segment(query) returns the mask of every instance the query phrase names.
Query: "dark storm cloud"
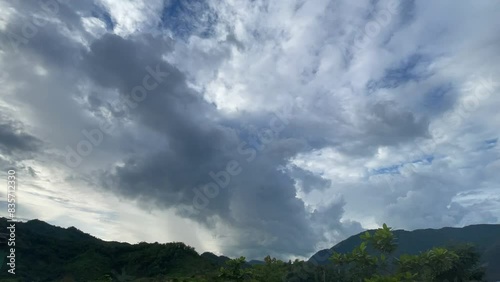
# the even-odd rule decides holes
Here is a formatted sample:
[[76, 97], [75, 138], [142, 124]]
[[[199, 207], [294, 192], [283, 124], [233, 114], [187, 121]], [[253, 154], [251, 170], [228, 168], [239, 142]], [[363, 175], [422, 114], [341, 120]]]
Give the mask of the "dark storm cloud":
[[[303, 202], [296, 197], [295, 182], [300, 181], [306, 191], [329, 185], [329, 181], [297, 168], [291, 172], [283, 169], [288, 163], [288, 159], [302, 152], [336, 145], [334, 136], [350, 135], [359, 141], [351, 153], [356, 154], [368, 148], [375, 150], [379, 145], [394, 145], [426, 134], [427, 123], [414, 117], [412, 113], [399, 109], [395, 103], [380, 103], [367, 107], [367, 117], [363, 122], [363, 136], [335, 130], [334, 125], [339, 123], [326, 120], [322, 123], [301, 121], [303, 112], [290, 111], [288, 119], [269, 143], [262, 142], [258, 132], [269, 127], [274, 115], [249, 116], [242, 114], [230, 119], [223, 116], [197, 92], [187, 86], [185, 75], [174, 67], [161, 59], [162, 54], [171, 50], [171, 40], [160, 37], [140, 36], [125, 38], [114, 35], [105, 35], [90, 46], [90, 51], [84, 55], [84, 68], [93, 81], [101, 86], [119, 90], [122, 97], [130, 97], [133, 88], [142, 84], [146, 76], [153, 76], [152, 70], [162, 73], [157, 87], [148, 92], [146, 97], [129, 108], [126, 118], [161, 135], [165, 141], [159, 150], [153, 151], [148, 148], [137, 148], [125, 159], [123, 164], [102, 173], [104, 187], [131, 198], [139, 198], [163, 208], [175, 208], [180, 215], [192, 218], [210, 227], [215, 227], [213, 215], [234, 228], [235, 244], [227, 242], [224, 249], [228, 254], [245, 253], [252, 256], [257, 256], [267, 252], [298, 255], [313, 251], [315, 243], [322, 237], [310, 225], [316, 221], [326, 219], [317, 213], [313, 218], [306, 210]], [[240, 174], [231, 177], [227, 187], [217, 184], [217, 174], [222, 179], [229, 162], [236, 162]], [[340, 216], [330, 224], [341, 227]], [[252, 124], [246, 128], [240, 124]]]
[[[126, 37], [108, 34], [92, 42], [88, 51], [77, 41], [68, 39], [64, 29], [84, 38], [91, 38], [84, 30], [79, 16], [62, 4], [55, 16], [62, 24], [50, 22], [43, 26], [37, 26], [36, 33], [13, 50], [9, 49], [12, 54], [22, 54], [26, 61], [24, 65], [12, 59], [9, 74], [11, 79], [31, 80], [31, 84], [18, 91], [18, 97], [28, 103], [36, 104], [40, 124], [52, 124], [61, 130], [53, 136], [85, 128], [89, 121], [82, 119], [85, 109], [75, 107], [73, 95], [88, 95], [70, 88], [77, 78], [90, 78], [93, 83], [105, 89], [117, 89], [122, 97], [115, 102], [96, 90], [84, 98], [94, 115], [107, 108], [114, 112], [116, 120], [125, 119], [133, 121], [138, 127], [150, 130], [161, 136], [160, 149], [143, 147], [134, 140], [120, 140], [115, 147], [134, 147], [133, 152], [126, 152], [122, 164], [102, 173], [104, 186], [118, 194], [154, 203], [158, 208], [175, 208], [180, 215], [192, 218], [210, 227], [215, 227], [212, 217], [216, 216], [231, 227], [231, 234], [222, 234], [233, 238], [222, 247], [226, 254], [245, 254], [251, 257], [258, 257], [268, 252], [277, 255], [291, 254], [302, 255], [313, 251], [318, 238], [310, 226], [310, 219], [302, 201], [296, 197], [293, 178], [276, 168], [285, 166], [288, 158], [310, 147], [302, 138], [284, 135], [283, 139], [276, 138], [270, 143], [239, 138], [244, 135], [259, 139], [258, 132], [251, 132], [236, 125], [250, 123], [258, 130], [269, 127], [274, 115], [264, 115], [254, 118], [239, 117], [230, 121], [219, 114], [214, 105], [205, 101], [201, 94], [187, 87], [185, 75], [162, 59], [162, 55], [171, 51], [173, 43], [171, 39], [146, 35]], [[221, 186], [216, 197], [211, 198], [204, 209], [197, 210], [193, 207], [198, 191], [215, 182], [213, 175], [225, 170], [231, 161], [237, 161], [241, 173], [231, 179], [226, 188]], [[40, 146], [38, 139], [6, 124], [1, 127], [2, 150], [33, 151]], [[2, 35], [4, 40], [11, 34], [22, 35], [22, 30], [39, 11], [38, 7], [19, 4], [18, 9], [27, 11], [26, 17], [10, 22], [7, 29], [10, 33]], [[149, 84], [159, 84], [138, 102], [130, 99], [134, 89], [143, 84], [147, 75]], [[47, 71], [47, 76], [41, 77], [26, 71], [28, 62], [34, 65], [40, 63]], [[43, 102], [42, 97], [50, 98], [52, 103]], [[59, 79], [55, 85], [48, 79]], [[38, 93], [34, 100], [32, 93]], [[63, 74], [66, 80], [60, 80]]]
[[[343, 234], [348, 234], [350, 229], [345, 229], [340, 221], [343, 203], [338, 203], [330, 208], [310, 214], [302, 200], [296, 197], [295, 185], [300, 182], [306, 191], [330, 185], [329, 181], [297, 168], [293, 171], [286, 171], [289, 158], [308, 151], [336, 145], [338, 137], [352, 134], [339, 129], [346, 124], [335, 119], [316, 122], [304, 118], [316, 108], [291, 111], [285, 121], [276, 118], [276, 113], [261, 113], [257, 116], [237, 115], [230, 119], [220, 114], [214, 105], [206, 101], [201, 94], [188, 87], [185, 74], [161, 58], [172, 51], [174, 42], [169, 38], [144, 34], [125, 38], [109, 33], [91, 42], [88, 50], [77, 41], [68, 39], [61, 26], [88, 40], [92, 39], [82, 28], [81, 19], [61, 7], [59, 16], [63, 25], [48, 24], [39, 30], [20, 50], [35, 62], [40, 62], [48, 69], [48, 76], [66, 75], [75, 79], [60, 82], [57, 87], [42, 78], [33, 75], [31, 87], [20, 92], [21, 97], [35, 91], [52, 92], [53, 104], [44, 106], [41, 122], [58, 123], [63, 132], [71, 132], [70, 128], [85, 128], [89, 121], [81, 118], [87, 110], [100, 117], [105, 108], [114, 114], [114, 122], [132, 121], [140, 131], [153, 131], [157, 140], [148, 140], [154, 147], [145, 146], [142, 139], [112, 139], [114, 148], [134, 148], [125, 152], [120, 165], [101, 171], [102, 186], [120, 195], [154, 204], [159, 208], [174, 208], [179, 215], [191, 218], [211, 228], [218, 226], [214, 217], [231, 227], [229, 234], [220, 234], [232, 238], [222, 244], [222, 251], [228, 255], [244, 255], [258, 257], [268, 253], [279, 256], [288, 255], [302, 255], [315, 251], [316, 242], [323, 239], [324, 228], [315, 228], [327, 222], [326, 227], [337, 229]], [[395, 142], [394, 137], [400, 135], [408, 137], [422, 133], [418, 123], [411, 114], [391, 111], [385, 106], [375, 106], [368, 109], [375, 119], [366, 121], [366, 131], [378, 132], [379, 143]], [[68, 90], [77, 78], [88, 79], [101, 89], [118, 90], [120, 97], [112, 99], [97, 90], [86, 93]], [[231, 162], [237, 162], [239, 174], [231, 177], [226, 186], [217, 182], [224, 182], [224, 173]], [[83, 96], [89, 107], [78, 109], [73, 101], [73, 92]], [[279, 126], [268, 143], [263, 134], [274, 126]], [[19, 33], [24, 21], [10, 23], [9, 29]], [[214, 189], [216, 183], [218, 186], [216, 196], [208, 196], [205, 189]], [[19, 77], [28, 78], [30, 74], [20, 75], [25, 66], [20, 66]], [[360, 138], [363, 147], [372, 140]], [[155, 86], [144, 92], [145, 85]], [[337, 213], [333, 218], [326, 215], [332, 212]], [[197, 210], [196, 204], [204, 206]]]
[[[302, 201], [295, 197], [294, 179], [276, 168], [286, 165], [286, 158], [303, 149], [305, 144], [300, 140], [275, 140], [269, 144], [251, 144], [240, 139], [241, 130], [224, 125], [242, 121], [223, 121], [212, 104], [207, 103], [199, 94], [187, 87], [183, 74], [160, 58], [162, 50], [154, 49], [162, 38], [142, 38], [126, 39], [113, 35], [107, 35], [93, 43], [88, 54], [84, 56], [84, 64], [93, 80], [102, 86], [120, 89], [121, 95], [129, 95], [131, 89], [140, 84], [145, 75], [151, 74], [147, 67], [169, 74], [134, 108], [129, 110], [128, 115], [140, 125], [151, 129], [165, 137], [166, 144], [160, 151], [148, 152], [148, 148], [140, 149], [125, 160], [124, 164], [104, 173], [103, 177], [106, 187], [122, 195], [152, 201], [162, 208], [176, 207], [181, 215], [190, 217], [210, 226], [210, 217], [215, 215], [236, 228], [237, 246], [231, 246], [230, 252], [237, 248], [255, 255], [261, 255], [266, 249], [276, 253], [290, 253], [301, 254], [313, 251], [314, 239]], [[232, 177], [227, 187], [220, 187], [216, 196], [209, 199], [209, 203], [198, 212], [194, 207], [197, 195], [195, 189], [202, 192], [206, 185], [215, 182], [213, 175], [225, 170], [229, 162], [237, 162], [242, 174]], [[260, 236], [272, 238], [272, 244], [259, 247]], [[259, 125], [270, 127], [271, 119], [266, 122], [262, 117]], [[260, 232], [259, 237], [245, 237], [253, 232]]]
[[361, 122], [355, 127], [359, 130], [352, 135], [352, 142], [342, 144], [338, 148], [345, 153], [355, 155], [373, 155], [380, 146], [395, 146], [403, 144], [420, 137], [424, 138], [428, 138], [429, 134], [428, 130], [429, 122], [426, 118], [417, 118], [411, 111], [401, 108], [396, 102], [390, 101], [380, 101], [366, 106], [366, 113], [361, 116]]
[[[251, 44], [263, 43], [231, 33], [217, 39], [210, 38], [217, 16], [202, 18], [204, 7], [175, 1], [162, 12], [162, 27], [177, 29], [171, 33], [184, 39], [195, 33], [203, 37], [202, 47], [177, 44], [171, 38], [139, 32], [124, 37], [108, 33], [99, 38], [87, 32], [81, 16], [97, 16], [104, 19], [109, 31], [115, 24], [93, 5], [78, 1], [69, 5], [61, 4], [52, 21], [38, 27], [35, 33], [15, 50], [10, 47], [11, 34], [22, 35], [24, 26], [41, 13], [34, 2], [22, 1], [11, 4], [25, 16], [12, 18], [0, 36], [7, 53], [2, 62], [9, 82], [13, 85], [16, 103], [31, 111], [33, 127], [46, 134], [45, 138], [28, 134], [22, 127], [10, 122], [0, 122], [0, 148], [9, 155], [39, 151], [47, 138], [55, 150], [80, 141], [82, 129], [90, 129], [101, 119], [116, 125], [116, 135], [105, 135], [105, 141], [85, 160], [99, 177], [99, 187], [131, 199], [136, 199], [149, 209], [173, 209], [178, 215], [198, 221], [225, 240], [220, 242], [222, 252], [230, 256], [243, 255], [255, 259], [269, 253], [274, 256], [303, 255], [315, 251], [317, 242], [335, 242], [361, 230], [360, 223], [343, 219], [345, 203], [343, 199], [313, 209], [297, 196], [296, 186], [302, 187], [302, 191], [324, 193], [325, 202], [337, 196], [328, 194], [330, 188], [342, 194], [352, 193], [351, 201], [362, 200], [358, 212], [368, 209], [376, 196], [382, 197], [379, 213], [399, 226], [424, 226], [425, 221], [413, 216], [426, 217], [440, 224], [457, 224], [467, 211], [460, 205], [448, 205], [458, 190], [447, 190], [453, 184], [439, 185], [422, 181], [392, 193], [371, 189], [373, 184], [363, 179], [342, 190], [342, 181], [333, 181], [306, 169], [290, 165], [290, 159], [331, 147], [355, 162], [353, 166], [364, 165], [359, 159], [370, 159], [382, 147], [399, 148], [416, 139], [428, 137], [429, 122], [417, 108], [405, 109], [402, 100], [384, 101], [354, 93], [339, 93], [327, 84], [334, 76], [299, 89], [301, 101], [280, 113], [271, 113], [266, 106], [256, 105], [249, 113], [239, 112], [228, 115], [219, 110], [221, 106], [207, 101], [203, 93], [189, 87], [186, 77], [192, 74], [182, 68], [182, 58], [169, 59], [210, 45], [214, 52], [202, 53], [188, 64], [204, 68], [197, 58], [205, 58], [209, 69], [228, 79], [228, 84], [242, 82], [255, 97], [277, 93], [278, 100], [289, 101], [297, 97], [279, 94], [293, 88], [294, 72], [287, 73], [288, 66], [268, 64], [269, 69], [280, 68], [285, 72], [276, 78], [279, 83], [260, 79], [275, 76], [271, 71], [254, 68], [245, 70], [243, 77], [234, 78], [224, 73], [222, 58], [227, 59], [231, 66], [232, 49], [245, 53], [229, 72], [249, 67], [243, 58], [258, 61], [261, 54], [251, 58], [251, 50], [267, 50]], [[385, 78], [373, 87], [399, 86], [426, 78], [420, 74], [434, 58], [419, 63], [421, 58], [414, 57], [397, 68], [380, 69]], [[91, 179], [81, 167], [65, 179]], [[285, 58], [286, 50], [280, 50], [276, 62], [295, 61], [301, 53]], [[446, 95], [434, 92], [427, 102], [432, 103]], [[223, 39], [239, 48], [217, 47]], [[266, 104], [268, 100], [252, 99], [236, 92], [249, 101]], [[316, 72], [311, 81], [320, 77], [321, 71]], [[359, 187], [367, 187], [359, 198]], [[404, 225], [402, 218], [409, 218], [410, 224]], [[253, 84], [262, 84], [264, 88], [253, 88]], [[43, 69], [44, 74], [37, 73], [36, 67]], [[302, 62], [308, 67], [315, 62]], [[35, 169], [28, 172], [35, 177]]]
[[307, 141], [308, 150], [316, 150], [329, 147], [333, 147], [345, 154], [355, 157], [372, 155], [376, 153], [378, 148], [382, 146], [396, 146], [405, 144], [416, 138], [429, 138], [429, 121], [424, 117], [417, 117], [413, 112], [404, 108], [394, 101], [377, 101], [367, 104], [361, 108], [362, 112], [353, 120], [348, 120], [336, 113], [345, 111], [335, 106], [330, 107], [331, 114], [325, 115], [320, 119], [307, 118], [322, 110], [316, 107], [310, 106], [304, 111], [290, 118], [290, 125], [285, 128], [282, 135]]
[[41, 149], [42, 141], [35, 137], [23, 131], [20, 125], [10, 121], [5, 120], [0, 123], [0, 150], [4, 153], [10, 155], [21, 152], [35, 152]]
[[52, 1], [17, 1], [8, 4], [18, 12], [13, 20], [9, 21], [5, 30], [0, 33], [0, 40], [2, 47], [16, 55], [24, 57], [34, 55], [48, 65], [67, 66], [70, 64], [74, 67], [78, 53], [77, 49], [83, 47], [79, 44], [72, 40], [68, 40], [67, 33], [73, 33], [78, 36], [89, 36], [83, 28], [79, 13], [88, 8], [85, 4], [71, 1], [71, 6], [65, 1]]
[[[393, 145], [402, 142], [404, 142], [417, 137], [421, 137], [427, 135], [429, 122], [424, 119], [417, 119], [412, 112], [403, 109], [399, 109], [397, 104], [393, 102], [378, 102], [369, 109], [370, 111], [368, 116], [369, 118], [366, 122], [366, 130], [370, 133], [368, 135], [378, 139], [380, 145]], [[399, 139], [393, 139], [396, 135]]]
[[304, 192], [308, 193], [314, 190], [322, 190], [330, 187], [331, 181], [311, 172], [296, 166], [292, 166], [291, 171], [292, 175], [296, 176], [300, 181], [303, 188]]

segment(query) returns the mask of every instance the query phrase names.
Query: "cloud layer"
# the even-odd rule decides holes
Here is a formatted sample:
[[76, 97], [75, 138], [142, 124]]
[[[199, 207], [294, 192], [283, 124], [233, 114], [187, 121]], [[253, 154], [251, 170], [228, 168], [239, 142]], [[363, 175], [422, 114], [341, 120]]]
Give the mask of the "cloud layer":
[[56, 0], [45, 2], [1, 2], [0, 41], [1, 90], [0, 105], [0, 167], [15, 168], [20, 176], [20, 217], [44, 219], [63, 226], [73, 225], [106, 239], [133, 241], [185, 241], [200, 250], [259, 259], [268, 254], [282, 258], [305, 257], [364, 229], [384, 223], [406, 229], [500, 222], [498, 125], [499, 30], [496, 2], [466, 3], [425, 3], [414, 1], [364, 1], [353, 3], [342, 1], [223, 1], [155, 1], [147, 5], [134, 1], [104, 1], [86, 2]]

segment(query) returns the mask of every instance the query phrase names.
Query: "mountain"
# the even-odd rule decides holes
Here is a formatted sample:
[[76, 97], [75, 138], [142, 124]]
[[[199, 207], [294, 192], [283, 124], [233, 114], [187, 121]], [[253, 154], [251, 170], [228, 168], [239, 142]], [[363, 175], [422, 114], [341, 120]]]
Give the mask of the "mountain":
[[230, 260], [230, 258], [225, 256], [218, 256], [210, 252], [204, 252], [206, 253], [202, 253], [201, 256], [202, 257], [206, 259], [216, 265], [222, 266], [226, 264], [224, 263], [229, 260]]
[[[450, 246], [467, 243], [473, 244], [478, 252], [481, 253], [483, 265], [487, 268], [486, 275], [488, 281], [500, 281], [500, 225], [481, 224], [468, 226], [461, 228], [455, 228], [447, 227], [439, 229], [423, 229], [411, 231], [399, 230], [395, 230], [394, 234], [397, 239], [398, 247], [393, 255], [398, 256], [404, 253], [409, 254], [417, 254], [434, 247], [443, 246]], [[350, 252], [361, 243], [360, 233], [352, 236], [329, 249], [325, 249], [318, 252], [311, 257], [308, 262], [321, 265], [329, 263], [329, 258], [333, 252], [344, 253]]]
[[[210, 253], [198, 254], [193, 248], [182, 243], [145, 243], [133, 244], [103, 241], [81, 231], [74, 227], [64, 228], [54, 226], [38, 220], [33, 220], [23, 223], [16, 223], [15, 252], [15, 276], [16, 280], [5, 280], [14, 277], [7, 272], [8, 266], [3, 262], [0, 271], [0, 281], [112, 281], [130, 281], [141, 278], [169, 279], [202, 276], [206, 278], [217, 274], [218, 269], [230, 258], [220, 257]], [[0, 218], [0, 232], [4, 232], [9, 224], [5, 218]], [[2, 251], [8, 249], [4, 240]]]
[[255, 265], [263, 265], [264, 263], [264, 261], [258, 260], [251, 260], [247, 263], [252, 266]]
[[[179, 242], [167, 243], [144, 243], [134, 244], [104, 241], [83, 232], [74, 227], [62, 228], [37, 220], [16, 223], [15, 252], [16, 273], [15, 280], [8, 272], [4, 254], [10, 247], [5, 246], [9, 234], [4, 234], [8, 223], [6, 218], [0, 218], [0, 244], [5, 245], [0, 250], [1, 259], [0, 281], [92, 281], [96, 282], [113, 281], [216, 281], [221, 269], [230, 258], [207, 252], [200, 255], [191, 247]], [[427, 229], [411, 231], [397, 230], [393, 232], [400, 243], [395, 255], [403, 253], [414, 254], [438, 246], [445, 246], [466, 242], [475, 244], [481, 253], [484, 264], [487, 268], [487, 276], [490, 282], [500, 280], [500, 225], [476, 225], [460, 228]], [[268, 281], [273, 274], [286, 275], [288, 281], [323, 281], [324, 277], [336, 277], [336, 271], [331, 264], [325, 266], [327, 259], [333, 251], [344, 253], [349, 252], [361, 242], [359, 236], [352, 236], [328, 250], [323, 250], [314, 255], [307, 264], [303, 262], [266, 264], [261, 261], [251, 261], [241, 266], [266, 276], [264, 281]], [[337, 278], [330, 278], [325, 281], [338, 281]], [[309, 280], [300, 280], [307, 276]]]

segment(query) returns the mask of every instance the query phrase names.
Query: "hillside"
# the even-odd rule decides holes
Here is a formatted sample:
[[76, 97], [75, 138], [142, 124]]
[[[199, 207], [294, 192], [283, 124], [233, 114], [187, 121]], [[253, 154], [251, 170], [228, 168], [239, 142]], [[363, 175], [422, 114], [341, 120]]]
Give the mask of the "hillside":
[[[16, 278], [22, 281], [60, 281], [64, 279], [68, 281], [99, 281], [107, 276], [116, 278], [121, 276], [126, 282], [128, 278], [155, 277], [192, 277], [202, 274], [206, 276], [216, 272], [221, 265], [229, 258], [219, 257], [210, 253], [198, 254], [193, 248], [181, 243], [151, 244], [145, 243], [133, 244], [102, 241], [73, 227], [67, 228], [56, 227], [39, 220], [32, 220], [25, 223], [16, 223]], [[0, 281], [13, 277], [5, 271], [7, 267], [3, 263], [0, 276]], [[0, 218], [0, 230], [5, 230], [7, 223], [6, 218]]]
[[[488, 280], [495, 281], [500, 280], [500, 225], [492, 225], [483, 224], [467, 226], [462, 228], [452, 228], [448, 227], [439, 229], [423, 229], [411, 231], [399, 230], [393, 231], [397, 239], [398, 247], [395, 253], [395, 257], [404, 253], [409, 254], [417, 254], [432, 247], [457, 245], [463, 243], [472, 243], [482, 255], [482, 261], [487, 269], [486, 273]], [[345, 253], [351, 252], [353, 248], [361, 243], [360, 234], [352, 236], [329, 249], [322, 250], [313, 255], [309, 260], [309, 262], [321, 264], [329, 263], [328, 258], [332, 252]]]
[[[161, 244], [157, 243], [145, 243], [133, 244], [103, 241], [73, 227], [65, 228], [54, 226], [39, 220], [32, 220], [25, 223], [16, 223], [16, 280], [7, 280], [13, 277], [6, 272], [6, 264], [2, 265], [0, 281], [158, 281], [217, 281], [221, 266], [225, 267], [230, 258], [206, 252], [200, 255], [191, 247], [179, 242]], [[487, 269], [488, 281], [500, 280], [499, 266], [500, 258], [500, 225], [475, 225], [462, 228], [445, 228], [437, 230], [431, 229], [408, 231], [398, 230], [394, 232], [399, 244], [396, 255], [404, 253], [415, 254], [436, 246], [444, 246], [467, 242], [475, 244], [482, 255], [482, 259]], [[326, 265], [332, 251], [343, 253], [349, 252], [361, 242], [358, 234], [341, 242], [329, 250], [323, 250], [314, 255], [307, 263], [298, 261], [285, 263], [267, 257], [265, 261], [250, 261], [241, 266], [245, 269], [251, 269], [255, 275], [259, 274], [265, 278], [250, 281], [271, 281], [271, 275], [275, 275], [274, 281], [323, 281], [326, 274], [327, 281], [336, 281], [336, 271], [331, 264]], [[5, 230], [7, 223], [6, 218], [0, 218], [0, 230]], [[320, 254], [325, 254], [322, 260]]]

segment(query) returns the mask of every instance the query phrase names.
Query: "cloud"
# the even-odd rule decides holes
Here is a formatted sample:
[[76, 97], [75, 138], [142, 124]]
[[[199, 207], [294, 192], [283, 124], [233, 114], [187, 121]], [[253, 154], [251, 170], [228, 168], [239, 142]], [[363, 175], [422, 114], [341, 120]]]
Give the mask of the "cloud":
[[[30, 186], [24, 193], [26, 218], [38, 217], [63, 225], [74, 225], [109, 239], [134, 241], [182, 239], [204, 250], [257, 259], [269, 254], [283, 258], [304, 257], [364, 229], [386, 223], [397, 228], [439, 227], [498, 221], [500, 215], [494, 195], [498, 190], [498, 106], [499, 42], [494, 2], [428, 4], [420, 2], [367, 1], [352, 3], [335, 1], [249, 2], [201, 2], [157, 1], [148, 5], [107, 0], [95, 4], [55, 1], [49, 10], [31, 2], [2, 3], [5, 19], [0, 25], [2, 87], [0, 126], [1, 167], [16, 167]], [[152, 236], [128, 227], [144, 218], [143, 223], [156, 226]]]
[[9, 155], [13, 155], [14, 153], [25, 152], [34, 152], [39, 150], [42, 144], [40, 140], [33, 136], [23, 131], [20, 126], [11, 121], [11, 123], [0, 124], [0, 148], [3, 153]]

